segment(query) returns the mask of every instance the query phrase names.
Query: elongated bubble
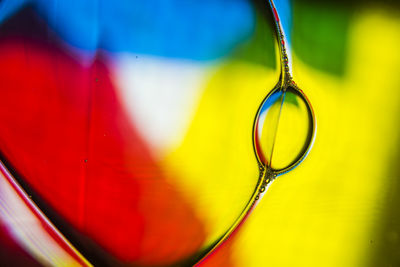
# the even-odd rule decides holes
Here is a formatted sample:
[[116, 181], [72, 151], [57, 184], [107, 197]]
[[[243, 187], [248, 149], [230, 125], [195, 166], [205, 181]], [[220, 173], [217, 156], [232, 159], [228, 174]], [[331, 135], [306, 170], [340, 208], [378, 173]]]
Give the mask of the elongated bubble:
[[255, 126], [254, 140], [256, 153], [259, 161], [263, 165], [278, 173], [284, 172], [296, 166], [306, 155], [312, 144], [314, 122], [313, 124], [313, 112], [309, 104], [307, 99], [299, 89], [290, 86], [285, 89], [275, 89], [272, 93], [268, 95], [261, 106], [256, 119]]

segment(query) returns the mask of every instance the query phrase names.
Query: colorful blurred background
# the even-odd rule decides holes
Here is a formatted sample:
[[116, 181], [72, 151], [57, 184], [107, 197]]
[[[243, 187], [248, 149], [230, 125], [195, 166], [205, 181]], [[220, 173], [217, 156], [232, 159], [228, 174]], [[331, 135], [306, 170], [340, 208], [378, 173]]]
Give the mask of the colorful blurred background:
[[[189, 266], [198, 262], [224, 235], [238, 218], [253, 194], [259, 175], [252, 142], [252, 128], [258, 106], [279, 80], [279, 62], [272, 15], [267, 1], [229, 0], [198, 1], [192, 0], [114, 1], [2, 0], [0, 4], [0, 224], [0, 266]], [[220, 247], [198, 264], [204, 266], [400, 266], [400, 175], [399, 162], [400, 62], [400, 5], [393, 1], [329, 1], [297, 0], [290, 2], [276, 0], [289, 11], [282, 19], [292, 24], [293, 76], [312, 103], [318, 124], [317, 136], [311, 153], [299, 167], [277, 179], [251, 214], [235, 233]]]

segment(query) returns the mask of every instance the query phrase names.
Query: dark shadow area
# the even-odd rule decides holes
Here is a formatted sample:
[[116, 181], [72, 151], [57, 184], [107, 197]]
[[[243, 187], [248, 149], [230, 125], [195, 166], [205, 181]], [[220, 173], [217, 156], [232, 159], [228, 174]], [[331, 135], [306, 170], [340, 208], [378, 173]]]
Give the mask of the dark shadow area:
[[386, 181], [383, 189], [384, 195], [385, 193], [380, 210], [376, 212], [383, 215], [378, 219], [374, 228], [371, 233], [369, 243], [369, 257], [366, 261], [369, 267], [383, 266], [384, 267], [395, 267], [400, 266], [400, 168], [399, 164], [400, 154], [400, 133], [399, 129], [394, 127], [398, 137], [397, 144], [392, 148], [391, 161], [387, 163], [388, 169], [382, 175]]

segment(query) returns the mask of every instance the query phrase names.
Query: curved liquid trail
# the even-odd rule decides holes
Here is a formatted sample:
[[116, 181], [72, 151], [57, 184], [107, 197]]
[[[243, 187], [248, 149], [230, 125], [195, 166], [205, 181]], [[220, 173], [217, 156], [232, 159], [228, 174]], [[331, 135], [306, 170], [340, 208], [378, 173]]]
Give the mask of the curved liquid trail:
[[[273, 1], [271, 0], [269, 2], [275, 21], [277, 32], [278, 40], [280, 44], [280, 48], [281, 68], [282, 68], [281, 77], [277, 85], [266, 98], [263, 102], [269, 103], [268, 98], [278, 89], [283, 87], [285, 82], [291, 81], [289, 62], [291, 62], [290, 57], [290, 51], [287, 50], [285, 44], [290, 42], [290, 37], [286, 38], [285, 31], [290, 32], [291, 20], [291, 8], [288, 0], [281, 1], [277, 7], [275, 6]], [[199, 265], [226, 241], [235, 234], [265, 193], [272, 182], [276, 178], [277, 174], [272, 170], [271, 166], [264, 164], [260, 164], [260, 155], [256, 152], [256, 155], [259, 162], [259, 169], [260, 173], [258, 182], [250, 200], [238, 219], [219, 241], [214, 244], [212, 249], [206, 254], [201, 259], [197, 265]], [[284, 92], [274, 100], [279, 100], [279, 109], [276, 118], [275, 127], [271, 143], [273, 148], [278, 129], [279, 120], [281, 113], [285, 97], [285, 92]], [[255, 138], [254, 133], [257, 133], [257, 122], [260, 121], [259, 114], [263, 109], [263, 105], [261, 105], [258, 111], [253, 130], [253, 143], [256, 151], [257, 151], [257, 142]], [[285, 19], [281, 21], [279, 14], [281, 14]], [[270, 157], [272, 159], [273, 149], [271, 151]]]
[[[218, 243], [215, 244], [214, 250], [233, 235], [239, 228], [255, 207], [277, 176], [285, 173], [293, 169], [304, 160], [311, 148], [315, 137], [315, 117], [309, 100], [297, 86], [292, 77], [291, 56], [291, 40], [290, 36], [291, 28], [291, 9], [288, 1], [279, 1], [278, 6], [271, 0], [269, 2], [275, 21], [278, 40], [280, 49], [281, 69], [281, 75], [278, 83], [266, 97], [263, 101], [258, 110], [253, 129], [253, 142], [256, 155], [259, 165], [260, 176], [256, 187], [252, 197], [248, 204], [237, 221]], [[302, 128], [306, 128], [305, 139], [298, 143], [300, 149], [288, 163], [279, 168], [275, 168], [272, 161], [280, 131], [281, 118], [284, 114], [285, 106], [304, 107], [300, 110], [304, 116]], [[263, 150], [263, 134], [265, 124], [267, 128], [268, 135], [266, 144], [267, 150]], [[298, 121], [288, 123], [290, 125]], [[288, 131], [290, 135], [294, 131]]]
[[[248, 204], [241, 214], [239, 218], [233, 225], [225, 234], [224, 236], [206, 250], [211, 250], [218, 246], [225, 240], [231, 236], [240, 226], [245, 220], [265, 192], [268, 187], [271, 183], [270, 183], [275, 177], [277, 174], [271, 171], [271, 165], [270, 163], [269, 168], [265, 168], [265, 166], [260, 166], [260, 177], [256, 187], [254, 191], [253, 195]], [[274, 7], [275, 12], [274, 13], [277, 20], [277, 24], [278, 32], [282, 32], [280, 40], [282, 44], [281, 48], [283, 48], [281, 51], [281, 59], [283, 63], [285, 62], [285, 53], [282, 52], [286, 51], [285, 45], [287, 41], [288, 44], [290, 40], [286, 38], [284, 32], [281, 28], [280, 23], [282, 23], [278, 15], [278, 11]], [[275, 145], [275, 138], [278, 131], [278, 127], [276, 127], [272, 144]], [[280, 111], [282, 110], [282, 105], [284, 102], [284, 97], [282, 97], [280, 104]], [[286, 66], [291, 62], [288, 58], [287, 63], [286, 63], [281, 65], [286, 68]], [[86, 159], [83, 164], [86, 165], [92, 164], [90, 160], [88, 164]], [[85, 221], [81, 217], [78, 222]], [[285, 18], [290, 18], [290, 15], [285, 15]], [[273, 148], [270, 155], [272, 159], [272, 153], [274, 149]], [[280, 117], [280, 113], [279, 111], [278, 120]], [[285, 78], [280, 81], [284, 82]], [[288, 5], [288, 10], [290, 10]], [[275, 125], [278, 126], [278, 123]]]
[[[276, 86], [267, 96], [262, 103], [257, 113], [253, 136], [253, 140], [257, 159], [260, 165], [268, 169], [276, 175], [281, 175], [293, 169], [304, 160], [313, 145], [316, 129], [316, 125], [314, 113], [309, 100], [293, 80], [292, 73], [291, 40], [290, 36], [291, 30], [290, 4], [286, 1], [280, 1], [278, 6], [271, 0], [269, 2], [274, 16], [278, 41], [280, 49], [281, 69], [280, 79]], [[279, 167], [274, 166], [272, 159], [275, 152], [277, 141], [282, 134], [281, 140], [287, 140], [287, 143], [291, 143], [297, 137], [296, 127], [285, 127], [286, 132], [282, 132], [281, 127], [283, 110], [290, 111], [290, 108], [283, 108], [292, 105], [297, 106], [297, 112], [303, 115], [295, 119], [296, 115], [296, 111], [289, 116], [285, 114], [286, 120], [283, 120], [283, 124], [288, 124], [286, 119], [293, 120], [292, 126], [299, 122], [303, 124], [303, 128], [308, 129], [303, 140], [299, 140], [297, 147], [292, 149], [292, 152], [295, 156], [293, 160], [286, 160], [287, 164]], [[280, 102], [270, 104], [271, 100], [277, 94], [281, 94]], [[279, 107], [278, 111], [273, 111], [277, 107]], [[282, 147], [278, 154], [282, 154]], [[268, 140], [267, 144], [261, 144]], [[300, 126], [298, 130], [302, 131]], [[288, 94], [288, 99], [285, 99]], [[279, 16], [283, 14], [286, 16]]]
[[[292, 67], [291, 38], [292, 25], [291, 6], [288, 0], [279, 1], [275, 2], [271, 0], [268, 1], [271, 7], [274, 17], [277, 30], [277, 35], [278, 35], [281, 59], [281, 66], [283, 67], [287, 66], [288, 68], [287, 72], [291, 75]], [[286, 55], [287, 59], [284, 59]]]

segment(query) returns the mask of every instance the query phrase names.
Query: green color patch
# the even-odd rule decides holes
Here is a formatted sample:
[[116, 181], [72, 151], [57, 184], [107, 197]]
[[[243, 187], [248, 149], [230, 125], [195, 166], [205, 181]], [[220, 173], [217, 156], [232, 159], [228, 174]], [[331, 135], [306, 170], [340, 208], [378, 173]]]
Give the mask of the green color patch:
[[295, 95], [291, 93], [287, 93], [286, 95], [285, 93], [285, 102], [288, 103], [295, 105], [297, 107], [299, 107], [299, 104], [297, 99]]
[[341, 5], [336, 5], [332, 3], [328, 4], [323, 2], [315, 2], [295, 1], [293, 7], [293, 24], [292, 39], [293, 49], [296, 54], [301, 60], [310, 65], [323, 71], [326, 71], [336, 75], [343, 75], [345, 71], [349, 30], [352, 14], [351, 8]]
[[276, 42], [274, 30], [273, 26], [270, 25], [268, 19], [262, 14], [256, 10], [256, 15], [255, 28], [252, 37], [235, 51], [232, 56], [233, 59], [241, 60], [253, 63], [260, 64], [269, 68], [277, 68], [275, 42]]

